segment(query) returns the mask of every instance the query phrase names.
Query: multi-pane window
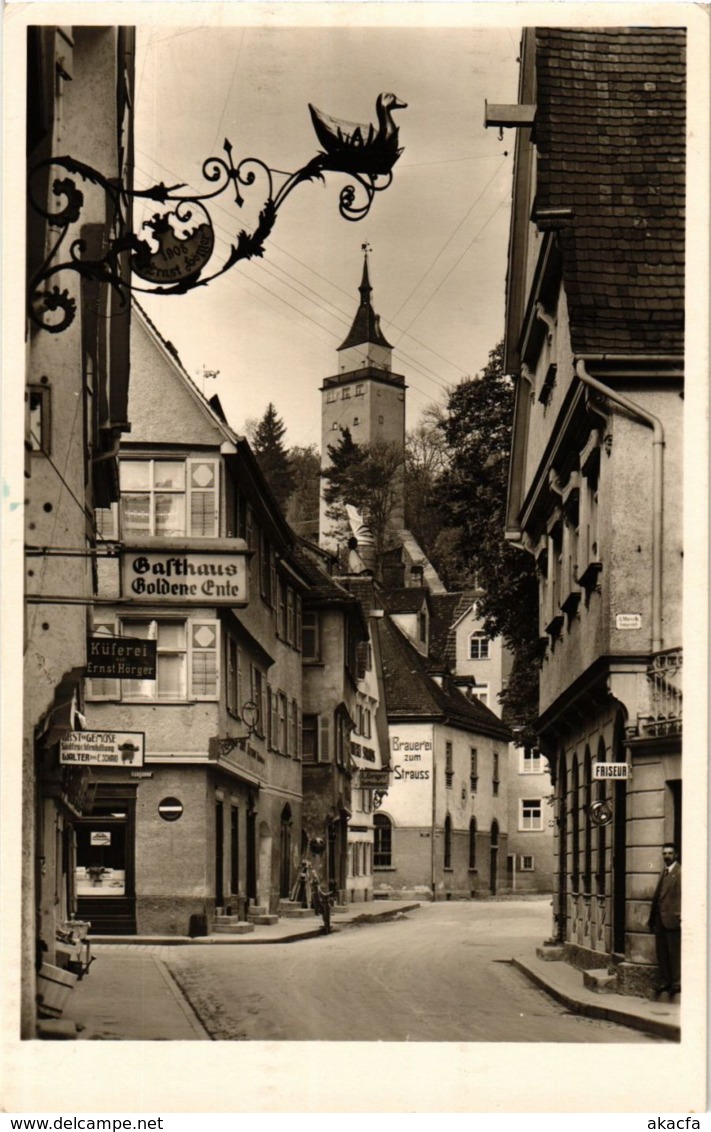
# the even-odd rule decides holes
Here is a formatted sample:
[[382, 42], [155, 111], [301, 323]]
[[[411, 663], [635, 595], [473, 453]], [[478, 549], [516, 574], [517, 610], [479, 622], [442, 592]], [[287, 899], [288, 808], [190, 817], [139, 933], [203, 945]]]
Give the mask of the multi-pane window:
[[445, 817], [444, 832], [444, 869], [452, 869], [452, 820], [449, 814]]
[[539, 797], [538, 799], [522, 799], [520, 803], [520, 823], [519, 828], [522, 830], [535, 831], [539, 831], [543, 829], [542, 807], [542, 801]]
[[363, 396], [365, 393], [365, 386], [362, 382], [355, 385], [355, 396]]
[[526, 746], [522, 749], [520, 768], [522, 774], [539, 774], [543, 772], [542, 758], [540, 750], [538, 748]]
[[[140, 679], [91, 679], [87, 681], [87, 695], [89, 699], [121, 699], [125, 701], [180, 702], [195, 700], [216, 700], [219, 695], [219, 623], [213, 619], [122, 619], [119, 632], [121, 636], [156, 641], [156, 680]], [[97, 635], [116, 635], [115, 627], [109, 623], [95, 623], [93, 632]]]
[[298, 708], [296, 700], [292, 699], [289, 706], [289, 715], [288, 734], [287, 753], [295, 757], [298, 753]]
[[470, 750], [470, 780], [471, 792], [474, 793], [477, 791], [478, 779], [478, 750], [472, 747]]
[[278, 692], [278, 733], [277, 748], [282, 754], [287, 754], [288, 737], [287, 714], [287, 696], [282, 692]]
[[535, 864], [533, 855], [523, 855], [521, 858], [521, 867], [522, 871], [535, 871]]
[[164, 460], [124, 460], [120, 461], [121, 523], [123, 535], [129, 537], [152, 536], [171, 536], [212, 537], [218, 534], [218, 462], [212, 459]]
[[319, 617], [317, 611], [304, 610], [302, 617], [302, 654], [304, 660], [316, 660], [320, 659], [320, 634]]
[[472, 699], [477, 699], [486, 706], [488, 706], [489, 696], [489, 684], [475, 684], [471, 691]]
[[304, 762], [314, 762], [318, 761], [318, 715], [304, 714], [302, 717], [302, 754]]
[[478, 631], [471, 634], [469, 644], [469, 657], [474, 660], [489, 659], [489, 638], [482, 632]]
[[392, 823], [386, 815], [376, 814], [374, 818], [374, 859], [373, 863], [375, 868], [392, 867]]
[[266, 683], [263, 672], [256, 665], [252, 665], [251, 674], [251, 699], [256, 704], [257, 710], [257, 718], [255, 730], [257, 735], [264, 739], [267, 729], [268, 711], [266, 691]]
[[295, 596], [294, 590], [289, 586], [287, 589], [287, 606], [286, 613], [287, 617], [286, 626], [286, 638], [289, 644], [296, 645], [296, 619]]
[[454, 770], [453, 767], [453, 743], [448, 741], [445, 747], [445, 770], [446, 784], [447, 788], [451, 788], [453, 783]]

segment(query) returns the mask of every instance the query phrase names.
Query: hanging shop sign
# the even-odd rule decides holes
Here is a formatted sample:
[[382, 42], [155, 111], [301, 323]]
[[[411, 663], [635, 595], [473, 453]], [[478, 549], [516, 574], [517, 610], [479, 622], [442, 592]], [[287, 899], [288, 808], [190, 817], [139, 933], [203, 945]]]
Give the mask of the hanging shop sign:
[[156, 641], [133, 638], [119, 638], [92, 636], [87, 638], [87, 659], [86, 676], [92, 678], [151, 679], [156, 679]]
[[597, 780], [603, 780], [611, 779], [626, 780], [631, 777], [631, 769], [628, 763], [611, 763], [595, 763], [593, 777]]
[[90, 831], [90, 846], [111, 846], [111, 831]]
[[60, 740], [60, 764], [137, 767], [144, 764], [145, 734], [136, 732], [97, 731], [75, 731]]
[[377, 770], [366, 768], [359, 770], [359, 787], [365, 789], [373, 789], [381, 791], [387, 791], [390, 783], [390, 772], [387, 770]]
[[244, 606], [248, 604], [247, 559], [243, 554], [201, 553], [188, 552], [184, 553], [150, 551], [126, 552], [122, 556], [123, 595], [137, 602], [172, 603], [222, 604], [232, 606]]

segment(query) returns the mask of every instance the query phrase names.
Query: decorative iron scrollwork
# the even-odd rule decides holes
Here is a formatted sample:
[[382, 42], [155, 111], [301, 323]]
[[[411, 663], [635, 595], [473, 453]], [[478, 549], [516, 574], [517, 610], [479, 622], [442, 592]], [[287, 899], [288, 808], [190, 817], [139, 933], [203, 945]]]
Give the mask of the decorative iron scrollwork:
[[[392, 167], [401, 153], [389, 111], [406, 105], [385, 94], [378, 99], [379, 129], [356, 126], [350, 134], [343, 131], [330, 139], [329, 145], [294, 174], [279, 174], [257, 158], [245, 158], [234, 165], [232, 144], [224, 140], [224, 156], [209, 157], [202, 165], [202, 177], [212, 188], [204, 193], [188, 192], [184, 183], [168, 186], [162, 183], [137, 191], [66, 155], [40, 162], [29, 174], [28, 195], [31, 208], [58, 234], [38, 271], [29, 280], [28, 315], [37, 326], [56, 334], [70, 326], [76, 316], [77, 302], [65, 285], [68, 271], [86, 280], [110, 285], [125, 305], [131, 292], [165, 295], [183, 294], [224, 274], [239, 261], [261, 256], [281, 206], [297, 185], [307, 181], [324, 180], [327, 172], [343, 173], [353, 180], [339, 192], [339, 212], [344, 219], [357, 222], [367, 216], [376, 193], [386, 190], [392, 182]], [[238, 210], [251, 203], [256, 217], [250, 230], [240, 227], [220, 263], [215, 263], [215, 228], [207, 204], [232, 189]], [[81, 229], [88, 188], [106, 196], [102, 209], [85, 211], [108, 218], [108, 229], [98, 253], [90, 249]], [[131, 230], [132, 210], [145, 201], [163, 206], [141, 222], [137, 233]], [[58, 206], [54, 211], [40, 198], [40, 187], [54, 169], [62, 172], [50, 185]], [[275, 176], [284, 176], [284, 182], [275, 191]], [[67, 241], [68, 253], [60, 254]]]

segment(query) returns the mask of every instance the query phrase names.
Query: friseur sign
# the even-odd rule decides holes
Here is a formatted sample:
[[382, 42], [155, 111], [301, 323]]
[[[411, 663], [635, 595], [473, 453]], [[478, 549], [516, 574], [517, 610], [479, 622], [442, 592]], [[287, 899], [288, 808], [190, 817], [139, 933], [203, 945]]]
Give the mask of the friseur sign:
[[87, 659], [86, 676], [92, 678], [149, 679], [156, 679], [156, 642], [144, 639], [91, 636], [87, 638]]
[[240, 606], [248, 604], [247, 559], [241, 554], [152, 551], [124, 551], [122, 555], [123, 596], [138, 602], [171, 603], [222, 604], [232, 606]]

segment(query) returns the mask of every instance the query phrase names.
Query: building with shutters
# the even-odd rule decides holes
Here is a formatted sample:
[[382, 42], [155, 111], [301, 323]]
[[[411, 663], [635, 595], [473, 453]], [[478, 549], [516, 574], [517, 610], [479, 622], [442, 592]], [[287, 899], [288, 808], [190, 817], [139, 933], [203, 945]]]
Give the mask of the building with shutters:
[[302, 602], [308, 583], [293, 546], [293, 538], [247, 444], [228, 427], [217, 399], [208, 404], [185, 372], [173, 347], [136, 305], [132, 331], [131, 433], [119, 454], [120, 501], [96, 515], [102, 541], [99, 562], [99, 602], [93, 612], [92, 637], [146, 642], [156, 657], [155, 678], [95, 676], [86, 680], [86, 729], [131, 734], [142, 753], [92, 767], [95, 789], [94, 808], [77, 822], [76, 885], [79, 912], [97, 932], [186, 935], [230, 928], [232, 920], [275, 915], [295, 883], [302, 845], [301, 740], [303, 702], [301, 637]]
[[[564, 957], [584, 968], [614, 969], [620, 990], [647, 992], [654, 982], [655, 944], [647, 923], [664, 841], [680, 844], [682, 827], [682, 450], [684, 361], [685, 31], [679, 28], [528, 29], [523, 37], [518, 106], [488, 108], [488, 125], [516, 128], [512, 223], [509, 252], [504, 369], [517, 380], [506, 537], [536, 559], [540, 583], [539, 743], [554, 778], [556, 835], [554, 935]], [[604, 779], [607, 763], [623, 769]]]
[[[108, 507], [118, 495], [117, 454], [119, 440], [129, 427], [129, 338], [131, 313], [103, 283], [86, 280], [71, 272], [44, 281], [41, 272], [58, 233], [48, 219], [68, 204], [61, 192], [81, 188], [82, 234], [89, 248], [107, 235], [119, 238], [130, 226], [130, 210], [120, 219], [103, 191], [51, 166], [51, 158], [67, 153], [131, 187], [133, 172], [134, 31], [131, 27], [45, 26], [27, 28], [27, 178], [28, 190], [26, 264], [29, 299], [26, 333], [25, 479], [16, 506], [24, 504], [26, 609], [24, 651], [22, 867], [23, 898], [21, 1031], [23, 1038], [34, 1038], [40, 965], [66, 965], [67, 957], [60, 936], [75, 912], [72, 865], [75, 823], [85, 811], [91, 793], [90, 773], [85, 767], [60, 764], [59, 742], [82, 724], [83, 676], [87, 659], [87, 632], [95, 586], [94, 557], [98, 540], [92, 523], [94, 507]], [[116, 269], [127, 278], [126, 264], [119, 259]]]
[[[539, 749], [533, 746], [518, 746], [512, 741], [507, 748], [508, 776], [508, 819], [507, 886], [513, 892], [551, 892], [553, 883], [553, 850], [554, 832], [553, 789], [548, 764]], [[502, 707], [499, 697], [506, 684], [511, 665], [511, 657], [501, 638], [490, 639], [485, 631], [479, 607], [482, 591], [470, 591], [461, 593], [429, 595], [432, 612], [430, 637], [431, 653], [441, 659], [446, 669], [455, 676], [457, 684], [467, 697], [477, 699], [501, 718]]]
[[508, 746], [512, 733], [481, 701], [467, 697], [449, 671], [430, 651], [432, 597], [424, 586], [381, 591], [385, 617], [376, 623], [382, 661], [390, 747], [390, 783], [375, 816], [374, 897], [418, 897], [435, 900], [468, 898], [507, 891], [508, 815]]

